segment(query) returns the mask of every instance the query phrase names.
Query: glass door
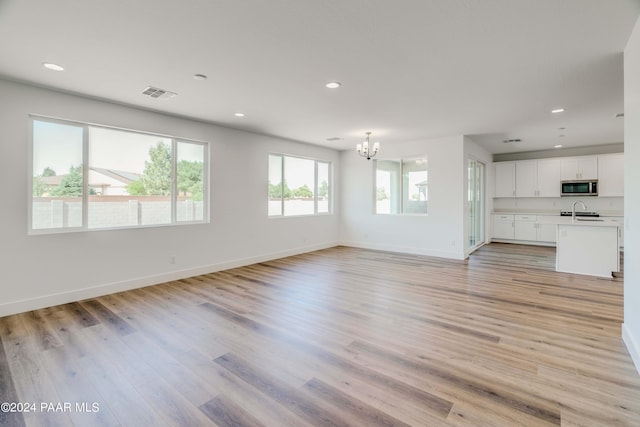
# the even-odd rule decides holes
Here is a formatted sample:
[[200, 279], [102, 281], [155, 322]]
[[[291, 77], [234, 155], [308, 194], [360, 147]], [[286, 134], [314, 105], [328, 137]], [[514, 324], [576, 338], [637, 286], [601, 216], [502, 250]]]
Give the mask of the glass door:
[[467, 249], [471, 252], [484, 244], [485, 217], [484, 212], [484, 184], [485, 166], [482, 162], [469, 158], [468, 163], [468, 234]]

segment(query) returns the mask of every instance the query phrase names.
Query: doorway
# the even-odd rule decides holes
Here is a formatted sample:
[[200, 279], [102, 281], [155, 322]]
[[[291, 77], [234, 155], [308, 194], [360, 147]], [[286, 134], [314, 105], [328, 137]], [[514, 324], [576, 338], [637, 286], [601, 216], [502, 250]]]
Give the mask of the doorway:
[[466, 252], [471, 253], [485, 243], [485, 238], [484, 234], [485, 226], [485, 219], [484, 206], [485, 192], [484, 188], [485, 166], [483, 162], [470, 158], [468, 160], [468, 198], [467, 202], [468, 210], [468, 235]]

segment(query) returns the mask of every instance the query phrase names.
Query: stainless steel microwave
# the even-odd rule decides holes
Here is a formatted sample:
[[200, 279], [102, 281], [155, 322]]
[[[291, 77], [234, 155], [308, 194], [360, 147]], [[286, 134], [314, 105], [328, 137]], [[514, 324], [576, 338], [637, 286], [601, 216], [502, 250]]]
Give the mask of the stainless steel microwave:
[[598, 180], [572, 180], [570, 181], [561, 181], [561, 196], [598, 196]]

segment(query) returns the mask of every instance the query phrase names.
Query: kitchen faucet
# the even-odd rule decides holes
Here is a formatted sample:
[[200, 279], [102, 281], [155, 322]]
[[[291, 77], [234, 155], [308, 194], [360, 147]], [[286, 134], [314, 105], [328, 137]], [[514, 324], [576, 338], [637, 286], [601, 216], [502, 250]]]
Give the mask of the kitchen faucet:
[[572, 222], [575, 222], [576, 212], [576, 204], [580, 203], [582, 205], [582, 209], [586, 211], [587, 207], [581, 200], [576, 200], [578, 201], [573, 202], [572, 207]]

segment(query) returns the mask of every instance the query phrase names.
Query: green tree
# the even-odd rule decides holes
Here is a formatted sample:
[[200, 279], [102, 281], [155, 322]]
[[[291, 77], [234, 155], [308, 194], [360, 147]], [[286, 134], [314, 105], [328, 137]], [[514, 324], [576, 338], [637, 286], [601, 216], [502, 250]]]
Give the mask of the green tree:
[[33, 178], [32, 189], [32, 193], [33, 197], [41, 197], [45, 192], [47, 188], [46, 184], [43, 181], [41, 176], [34, 176]]
[[313, 196], [313, 192], [305, 183], [304, 185], [293, 190], [292, 193], [293, 197], [302, 198], [312, 198]]
[[293, 197], [292, 192], [292, 191], [288, 186], [286, 182], [287, 181], [284, 181], [283, 196], [286, 199]]
[[292, 190], [288, 186], [285, 180], [284, 185], [284, 190], [282, 183], [274, 184], [269, 184], [269, 198], [279, 199], [279, 198], [283, 197], [287, 199], [292, 197]]
[[379, 201], [388, 199], [389, 198], [384, 187], [377, 187], [376, 195], [376, 199]]
[[136, 195], [134, 196], [146, 195], [146, 193], [144, 185], [142, 181], [143, 180], [135, 180], [137, 181], [133, 181], [127, 185], [127, 191], [129, 195]]
[[160, 195], [165, 196], [171, 194], [171, 186], [172, 166], [170, 147], [159, 140], [157, 144], [149, 149], [149, 161], [145, 161], [145, 166], [141, 180], [145, 191], [145, 195]]
[[52, 169], [49, 167], [45, 167], [43, 171], [42, 176], [45, 177], [56, 176], [56, 172]]
[[328, 190], [329, 190], [328, 186], [328, 182], [325, 180], [323, 180], [320, 185], [318, 189], [318, 196], [322, 198], [328, 197]]
[[269, 183], [268, 191], [268, 195], [270, 199], [277, 199], [281, 198], [282, 194], [282, 183], [274, 184]]
[[82, 197], [83, 193], [83, 187], [82, 166], [72, 167], [71, 165], [69, 173], [63, 177], [59, 185], [53, 188], [50, 192], [52, 196], [61, 197]]
[[45, 177], [56, 176], [56, 172], [49, 167], [45, 167], [41, 175], [34, 176], [32, 184], [32, 195], [35, 197], [40, 197], [46, 192], [48, 188], [43, 179], [41, 178]]
[[190, 195], [193, 200], [203, 200], [203, 177], [204, 165], [202, 162], [181, 160], [178, 164], [177, 179], [177, 185], [178, 191], [185, 195]]

